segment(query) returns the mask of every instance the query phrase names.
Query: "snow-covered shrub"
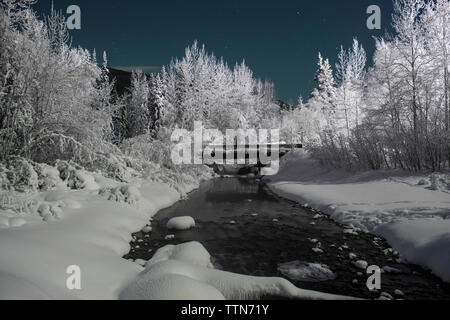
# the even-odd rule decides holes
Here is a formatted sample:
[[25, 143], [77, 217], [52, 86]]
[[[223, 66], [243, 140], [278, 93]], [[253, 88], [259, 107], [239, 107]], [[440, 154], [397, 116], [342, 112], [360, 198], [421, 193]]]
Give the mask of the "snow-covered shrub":
[[20, 193], [5, 192], [7, 193], [0, 193], [0, 209], [2, 210], [9, 211], [17, 213], [29, 213], [33, 212], [36, 205], [36, 203], [34, 199], [25, 195]]
[[60, 178], [64, 181], [67, 181], [71, 175], [71, 172], [75, 170], [79, 170], [83, 169], [82, 167], [72, 162], [62, 161], [58, 161], [56, 167], [60, 174]]
[[7, 174], [8, 170], [1, 162], [0, 164], [0, 190], [8, 190], [10, 186], [8, 176]]
[[37, 209], [37, 213], [38, 213], [40, 217], [42, 217], [44, 221], [48, 222], [53, 220], [56, 219], [61, 219], [62, 211], [60, 205], [51, 204], [47, 203], [41, 203]]
[[147, 135], [142, 135], [134, 138], [128, 139], [122, 144], [121, 149], [125, 155], [129, 157], [134, 159], [138, 159], [143, 162], [149, 162], [154, 163], [167, 168], [174, 168], [171, 160], [171, 143], [158, 140], [152, 139]]
[[53, 190], [54, 189], [59, 185], [63, 182], [62, 181], [60, 177], [60, 173], [56, 167], [53, 167], [46, 164], [36, 164], [35, 169], [38, 175], [38, 181], [39, 189], [43, 191]]
[[439, 177], [438, 176], [433, 174], [431, 177], [431, 187], [430, 185], [429, 189], [435, 191], [441, 190], [440, 189]]
[[70, 178], [69, 179], [69, 185], [67, 185], [73, 189], [81, 189], [94, 190], [98, 189], [98, 185], [96, 184], [95, 179], [92, 175], [87, 172], [83, 170], [77, 170], [73, 171]]
[[450, 190], [450, 183], [446, 178], [444, 175], [436, 174], [432, 174], [430, 179], [431, 181], [431, 185], [429, 188], [430, 190], [437, 191], [446, 190]]
[[99, 192], [100, 195], [107, 198], [108, 200], [123, 203], [127, 203], [135, 206], [142, 197], [141, 193], [136, 187], [128, 185], [124, 185], [115, 188], [111, 188], [107, 187], [101, 189]]
[[201, 182], [202, 181], [207, 180], [213, 177], [214, 173], [212, 169], [206, 166], [202, 165], [198, 165], [196, 166], [176, 166], [172, 169], [162, 168], [157, 171], [148, 171], [143, 174], [143, 177], [149, 180], [165, 184], [178, 191], [182, 197], [186, 197], [188, 192], [199, 187]]
[[95, 190], [99, 188], [96, 182], [94, 177], [80, 166], [75, 164], [64, 161], [58, 161], [57, 168], [60, 173], [60, 178], [66, 183], [69, 188], [78, 190], [80, 189]]
[[6, 167], [2, 167], [0, 170], [0, 177], [2, 184], [2, 188], [6, 190], [22, 192], [28, 192], [37, 191], [39, 184], [38, 179], [38, 175], [34, 169], [33, 164], [25, 159], [18, 157], [9, 157], [6, 162]]
[[166, 184], [179, 192], [183, 197], [194, 188], [197, 188], [202, 180], [206, 180], [212, 177], [213, 173], [212, 169], [204, 165], [188, 166], [175, 166], [171, 160], [171, 147], [170, 136], [165, 135], [156, 140], [147, 135], [143, 135], [127, 140], [122, 144], [121, 149], [129, 166], [139, 172], [141, 177], [145, 179]]
[[57, 163], [61, 161], [67, 161], [77, 164], [90, 171], [101, 171], [104, 175], [124, 182], [129, 180], [132, 174], [126, 170], [127, 166], [126, 162], [120, 159], [120, 151], [114, 146], [103, 146], [101, 151], [96, 151], [82, 144], [73, 138], [59, 134], [54, 134], [41, 138], [41, 142], [36, 156], [32, 158], [39, 163]]
[[108, 154], [103, 154], [97, 158], [95, 162], [88, 168], [91, 170], [97, 170], [101, 172], [105, 176], [124, 183], [129, 182], [135, 177], [139, 175], [138, 172], [141, 168], [137, 161], [123, 156], [118, 151], [117, 154], [112, 153]]
[[418, 183], [417, 185], [420, 186], [426, 186], [430, 184], [430, 182], [426, 179], [421, 179]]

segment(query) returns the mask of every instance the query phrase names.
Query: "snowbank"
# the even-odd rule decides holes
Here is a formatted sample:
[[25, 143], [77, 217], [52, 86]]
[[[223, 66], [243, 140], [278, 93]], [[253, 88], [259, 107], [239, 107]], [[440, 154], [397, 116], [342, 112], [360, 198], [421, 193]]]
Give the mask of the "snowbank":
[[258, 299], [267, 295], [297, 299], [322, 300], [340, 300], [352, 298], [299, 289], [285, 279], [279, 278], [263, 278], [240, 275], [214, 269], [211, 263], [209, 255], [202, 245], [194, 242], [176, 246], [170, 246], [160, 249], [152, 260], [147, 263], [145, 271], [142, 272], [137, 281], [133, 283], [122, 292], [121, 299], [139, 300], [144, 299], [164, 300], [168, 299], [189, 300], [195, 299], [206, 300], [247, 300]]
[[211, 257], [208, 251], [204, 247], [203, 245], [197, 242], [190, 242], [182, 244], [176, 246], [172, 245], [168, 245], [164, 247], [159, 249], [152, 258], [151, 260], [146, 263], [146, 267], [150, 267], [150, 266], [160, 262], [170, 260], [174, 260], [192, 264], [208, 268], [215, 268], [211, 262]]
[[377, 234], [387, 239], [394, 249], [401, 253], [404, 258], [413, 263], [427, 267], [446, 282], [450, 282], [450, 220], [439, 221], [441, 220], [424, 219], [420, 220], [405, 221], [382, 226], [376, 230]]
[[[413, 176], [403, 172], [381, 171], [375, 171], [352, 173], [341, 170], [332, 170], [319, 166], [302, 151], [287, 156], [283, 161], [281, 169], [277, 176], [264, 178], [271, 190], [284, 197], [329, 214], [336, 221], [343, 224], [356, 231], [373, 232], [380, 229], [390, 243], [397, 246], [398, 251], [409, 260], [431, 268], [435, 273], [448, 279], [450, 253], [448, 249], [448, 236], [442, 234], [447, 226], [446, 232], [450, 232], [448, 222], [450, 218], [450, 204], [449, 175], [419, 175]], [[409, 226], [418, 232], [423, 232], [420, 242], [416, 237], [416, 232], [408, 231]], [[443, 230], [428, 226], [430, 219], [434, 224], [443, 226]], [[430, 250], [425, 260], [425, 242]], [[446, 246], [447, 250], [438, 251], [433, 249]], [[379, 227], [394, 223], [386, 228]]]
[[48, 300], [51, 298], [48, 296], [34, 284], [23, 279], [20, 279], [10, 274], [4, 273], [0, 273], [0, 300]]
[[[139, 264], [121, 258], [129, 252], [133, 233], [142, 230], [149, 222], [150, 218], [160, 210], [172, 205], [200, 185], [200, 181], [212, 178], [212, 171], [204, 166], [184, 168], [165, 168], [156, 164], [110, 155], [106, 171], [91, 172], [76, 163], [57, 160], [55, 167], [37, 163], [18, 157], [12, 157], [0, 165], [0, 299], [117, 299], [122, 289], [135, 279], [143, 269]], [[81, 290], [68, 290], [67, 282], [71, 275], [67, 273], [71, 266], [79, 267], [81, 274]]]
[[[4, 227], [0, 231], [0, 299], [117, 299], [122, 289], [136, 278], [143, 269], [139, 265], [121, 258], [130, 251], [131, 234], [142, 229], [156, 212], [173, 204], [181, 198], [180, 193], [161, 183], [139, 180], [127, 187], [118, 185], [118, 182], [78, 170], [67, 170], [66, 181], [72, 181], [68, 187], [45, 192], [36, 193], [31, 196], [31, 205], [29, 211], [21, 213], [0, 209], [0, 224]], [[68, 290], [66, 283], [70, 275], [66, 273], [68, 267], [76, 265], [81, 268], [81, 290]], [[110, 195], [111, 200], [99, 194], [99, 190], [94, 190], [95, 186], [100, 189], [113, 191]], [[72, 186], [82, 190], [70, 190]]]
[[191, 217], [185, 216], [187, 217], [176, 217], [169, 220], [167, 224], [167, 229], [172, 230], [180, 230], [178, 231], [188, 230], [195, 227], [196, 224], [194, 219]]

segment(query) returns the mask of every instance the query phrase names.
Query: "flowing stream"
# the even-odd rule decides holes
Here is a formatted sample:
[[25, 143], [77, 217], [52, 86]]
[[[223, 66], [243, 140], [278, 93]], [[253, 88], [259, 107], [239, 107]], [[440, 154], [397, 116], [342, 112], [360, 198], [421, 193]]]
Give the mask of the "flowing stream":
[[[344, 227], [334, 222], [326, 216], [293, 202], [281, 198], [273, 194], [260, 181], [253, 179], [229, 178], [218, 178], [202, 184], [201, 188], [190, 194], [189, 198], [159, 212], [151, 222], [152, 232], [148, 233], [140, 232], [135, 234], [132, 249], [125, 258], [150, 260], [157, 249], [169, 244], [178, 244], [190, 241], [197, 241], [203, 244], [212, 256], [217, 267], [226, 271], [255, 276], [277, 276], [286, 278], [299, 287], [331, 293], [371, 299], [379, 298], [382, 292], [386, 292], [397, 299], [450, 299], [450, 286], [420, 267], [398, 262], [398, 258], [384, 240], [369, 234], [347, 234]], [[280, 273], [279, 266], [290, 262], [303, 263], [315, 263], [325, 265], [335, 274], [334, 279], [322, 281], [299, 280], [294, 274]], [[366, 284], [369, 275], [354, 264], [358, 260], [367, 261], [369, 265], [393, 268], [382, 274], [382, 291], [370, 292]], [[177, 216], [192, 216], [196, 221], [196, 227], [187, 231], [168, 231], [166, 225], [169, 219]], [[395, 290], [401, 290], [405, 295], [395, 294]], [[174, 235], [175, 239], [168, 239], [167, 235]]]

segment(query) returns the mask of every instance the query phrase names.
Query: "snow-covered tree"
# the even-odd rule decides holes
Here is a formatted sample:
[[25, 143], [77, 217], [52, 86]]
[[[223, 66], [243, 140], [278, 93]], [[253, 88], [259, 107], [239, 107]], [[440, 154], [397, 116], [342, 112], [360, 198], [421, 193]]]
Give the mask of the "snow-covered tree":
[[314, 80], [318, 86], [312, 91], [308, 103], [310, 108], [314, 110], [317, 115], [316, 122], [320, 128], [325, 128], [327, 125], [329, 130], [333, 129], [335, 125], [335, 114], [336, 110], [335, 105], [335, 82], [332, 69], [328, 59], [323, 59], [322, 55], [319, 52], [318, 69]]
[[224, 131], [229, 128], [248, 128], [261, 126], [268, 119], [273, 119], [274, 113], [279, 110], [274, 103], [274, 86], [269, 82], [256, 79], [248, 66], [243, 62], [231, 69], [224, 61], [207, 52], [204, 46], [200, 47], [196, 42], [190, 47], [186, 48], [185, 55], [182, 59], [176, 59], [172, 61], [168, 68], [164, 68], [161, 74], [157, 77], [156, 94], [162, 127], [177, 126], [181, 128], [192, 129], [195, 121], [202, 121], [206, 126]]
[[350, 136], [350, 131], [356, 127], [361, 123], [363, 116], [364, 100], [365, 69], [367, 60], [365, 51], [356, 38], [354, 39], [352, 48], [347, 51], [342, 48], [338, 56], [338, 62], [336, 65], [338, 84], [336, 91], [336, 115], [337, 129], [341, 132], [344, 128], [346, 136]]
[[43, 21], [39, 20], [29, 6], [33, 1], [11, 0], [3, 0], [0, 13], [5, 18], [1, 20], [2, 44], [1, 75], [0, 128], [2, 159], [12, 155], [18, 155], [41, 161], [50, 161], [55, 157], [72, 159], [81, 155], [80, 150], [101, 150], [108, 147], [108, 133], [110, 126], [109, 93], [97, 86], [102, 70], [92, 63], [90, 52], [86, 50], [71, 47], [63, 13], [54, 11]]
[[138, 70], [133, 72], [131, 82], [129, 106], [128, 105], [129, 133], [130, 137], [134, 137], [145, 134], [149, 134], [152, 126], [152, 116], [149, 102], [150, 88], [147, 76]]
[[[450, 49], [449, 24], [449, 2], [444, 0], [429, 1], [421, 0], [394, 0], [393, 34], [376, 40], [376, 49], [373, 60], [373, 65], [366, 74], [365, 67], [365, 52], [355, 39], [351, 50], [341, 50], [336, 67], [338, 81], [335, 100], [337, 125], [334, 131], [339, 133], [345, 131], [345, 135], [325, 134], [330, 131], [329, 125], [320, 124], [322, 141], [314, 149], [314, 154], [324, 162], [335, 165], [356, 166], [364, 166], [374, 169], [385, 167], [395, 167], [414, 171], [427, 170], [441, 170], [450, 164], [449, 111], [449, 58], [448, 53]], [[317, 101], [319, 91], [315, 90], [312, 99]]]
[[322, 55], [319, 52], [318, 67], [314, 81], [316, 82], [316, 88], [314, 88], [309, 98], [306, 110], [304, 112], [308, 117], [312, 123], [309, 131], [309, 135], [308, 139], [310, 143], [315, 145], [321, 141], [325, 141], [330, 137], [334, 137], [337, 128], [336, 117], [336, 109], [335, 98], [336, 94], [335, 87], [335, 82], [332, 69], [328, 59], [323, 59]]
[[434, 58], [433, 64], [434, 70], [430, 70], [437, 76], [436, 86], [442, 89], [438, 90], [443, 92], [442, 108], [441, 109], [439, 100], [437, 110], [442, 109], [443, 112], [439, 112], [438, 117], [444, 120], [441, 132], [436, 132], [442, 138], [440, 143], [443, 147], [443, 152], [447, 154], [446, 157], [450, 166], [450, 2], [446, 0], [429, 1], [424, 16], [424, 21], [426, 22], [425, 29], [428, 39], [429, 52]]
[[323, 59], [321, 53], [319, 53], [318, 59], [318, 69], [314, 81], [316, 82], [317, 86], [311, 93], [310, 99], [316, 100], [321, 103], [328, 104], [332, 104], [335, 91], [334, 85], [335, 81], [333, 76], [333, 72], [328, 59]]

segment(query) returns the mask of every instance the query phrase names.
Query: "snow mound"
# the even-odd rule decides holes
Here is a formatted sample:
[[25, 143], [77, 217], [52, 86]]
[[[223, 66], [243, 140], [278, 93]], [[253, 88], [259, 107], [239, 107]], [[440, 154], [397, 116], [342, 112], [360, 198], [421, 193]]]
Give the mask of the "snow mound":
[[353, 265], [357, 268], [364, 270], [368, 270], [367, 269], [369, 265], [367, 261], [361, 260], [360, 260], [353, 262]]
[[0, 214], [0, 229], [17, 228], [19, 228], [27, 224], [27, 222], [25, 219], [17, 217], [9, 217], [8, 215], [4, 214]]
[[394, 249], [401, 253], [402, 257], [413, 263], [421, 265], [430, 268], [434, 273], [445, 281], [450, 283], [450, 220], [441, 220], [425, 219], [423, 220], [417, 220], [407, 221], [389, 224], [381, 227], [376, 230], [377, 234], [387, 239]]
[[18, 228], [23, 226], [27, 223], [25, 219], [21, 218], [10, 218], [9, 221], [9, 226], [13, 228]]
[[20, 279], [10, 274], [6, 273], [0, 273], [0, 300], [50, 300], [50, 297], [48, 296], [36, 286], [30, 282], [23, 279]]
[[318, 254], [320, 254], [324, 253], [324, 251], [318, 247], [314, 247], [316, 248], [312, 248], [312, 251]]
[[210, 268], [214, 268], [211, 262], [211, 257], [208, 251], [204, 247], [203, 245], [198, 242], [190, 242], [182, 244], [176, 246], [172, 245], [168, 245], [158, 250], [155, 254], [152, 259], [147, 262], [146, 266], [147, 268], [162, 261], [175, 260], [184, 262], [203, 267]]
[[167, 224], [167, 229], [172, 230], [180, 230], [178, 231], [188, 230], [196, 226], [195, 220], [191, 217], [185, 216], [187, 217], [177, 217], [170, 219], [168, 223]]
[[56, 219], [61, 219], [62, 217], [62, 209], [61, 209], [64, 205], [65, 204], [61, 202], [61, 203], [54, 204], [48, 203], [42, 203], [38, 206], [37, 213], [38, 213], [40, 217], [42, 217], [44, 221], [52, 221]]
[[146, 279], [149, 281], [143, 281], [137, 282], [135, 286], [129, 288], [122, 293], [121, 299], [128, 300], [139, 300], [143, 299], [148, 300], [225, 300], [225, 297], [214, 287], [205, 283], [182, 275], [172, 274], [158, 274]]
[[285, 276], [290, 279], [308, 282], [316, 282], [332, 280], [336, 279], [336, 275], [330, 269], [327, 265], [316, 263], [310, 263], [298, 261], [295, 261], [287, 263], [278, 265], [278, 270]]
[[142, 231], [142, 232], [147, 234], [151, 232], [152, 231], [152, 227], [151, 226], [147, 226], [143, 228]]
[[[299, 289], [287, 280], [280, 278], [268, 278], [244, 276], [214, 269], [208, 263], [209, 267], [204, 267], [206, 262], [205, 249], [200, 249], [200, 243], [190, 243], [178, 247], [171, 246], [162, 248], [156, 253], [155, 258], [149, 261], [145, 270], [134, 283], [130, 284], [121, 294], [120, 298], [126, 300], [142, 300], [155, 299], [159, 300], [174, 299], [193, 299], [198, 298], [208, 300], [214, 299], [243, 300], [250, 300], [259, 299], [265, 296], [276, 296], [290, 298], [317, 300], [323, 299], [328, 300], [339, 300], [352, 298]], [[192, 262], [187, 262], [173, 259], [178, 255], [188, 257], [189, 250], [195, 253], [203, 252], [201, 257]]]
[[136, 259], [134, 262], [139, 265], [143, 267], [145, 266], [146, 262], [145, 260], [141, 259]]

